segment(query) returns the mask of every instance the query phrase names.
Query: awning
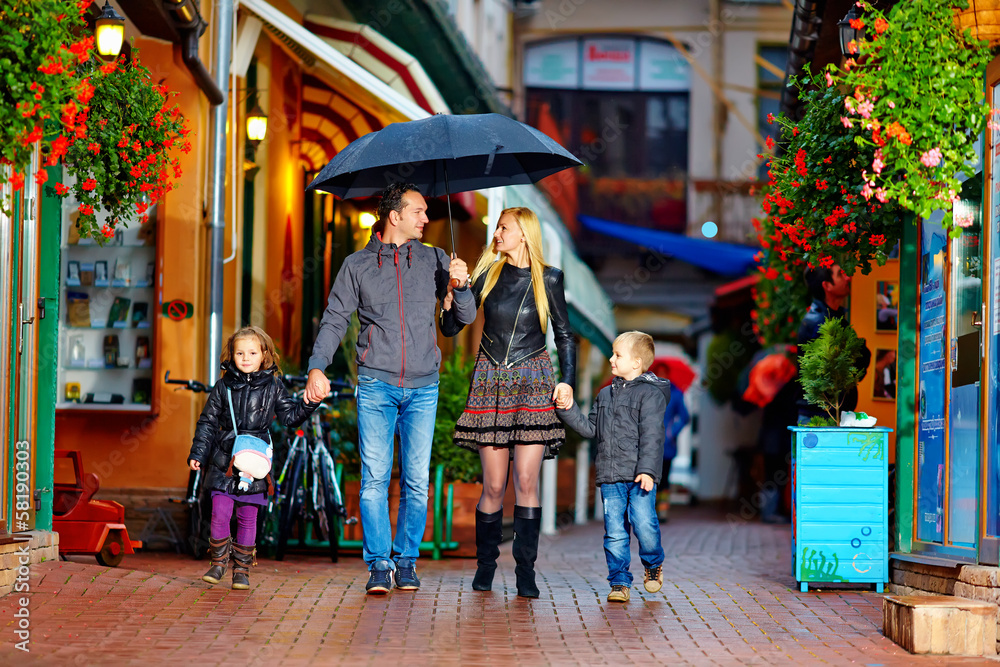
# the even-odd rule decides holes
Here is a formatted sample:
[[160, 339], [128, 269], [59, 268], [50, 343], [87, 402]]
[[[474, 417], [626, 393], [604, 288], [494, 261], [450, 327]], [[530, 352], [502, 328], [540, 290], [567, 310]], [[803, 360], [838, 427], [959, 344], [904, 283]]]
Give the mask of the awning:
[[759, 248], [703, 239], [694, 238], [679, 234], [646, 228], [581, 215], [577, 217], [585, 228], [599, 233], [629, 241], [638, 245], [681, 260], [722, 275], [733, 276], [746, 274], [757, 262], [754, 256], [759, 252]]
[[304, 21], [304, 27], [322, 38], [329, 44], [376, 76], [385, 83], [430, 113], [450, 113], [449, 108], [417, 59], [370, 26], [325, 16], [307, 15]]
[[369, 24], [390, 40], [404, 49], [419, 60], [454, 113], [474, 113], [493, 112], [511, 116], [511, 111], [500, 98], [490, 76], [449, 13], [448, 3], [437, 0], [342, 0], [343, 4], [358, 22]]
[[348, 98], [360, 104], [370, 104], [368, 110], [384, 117], [387, 122], [405, 121], [431, 116], [429, 112], [333, 47], [322, 38], [314, 34], [263, 0], [241, 0], [240, 5], [258, 17], [265, 25], [266, 29], [291, 48], [303, 59], [305, 68], [344, 92]]
[[[564, 274], [564, 285], [571, 327], [577, 333], [590, 341], [605, 353], [611, 355], [613, 341], [617, 334], [612, 302], [603, 289], [591, 269], [576, 255], [571, 238], [558, 215], [544, 195], [534, 186], [506, 186], [505, 191], [505, 207], [522, 206], [530, 208], [537, 214], [542, 226], [544, 251], [546, 260], [549, 264], [561, 269]], [[491, 229], [495, 222], [491, 220]]]

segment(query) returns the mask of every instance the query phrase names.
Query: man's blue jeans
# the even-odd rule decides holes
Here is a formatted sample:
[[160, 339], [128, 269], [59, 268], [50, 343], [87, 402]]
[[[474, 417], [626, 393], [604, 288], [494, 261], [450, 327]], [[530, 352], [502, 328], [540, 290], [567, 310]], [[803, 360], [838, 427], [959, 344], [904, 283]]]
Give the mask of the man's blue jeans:
[[633, 578], [629, 570], [631, 557], [629, 527], [638, 539], [640, 559], [645, 569], [662, 565], [664, 558], [656, 509], [656, 491], [643, 491], [637, 482], [621, 482], [611, 484], [602, 484], [600, 488], [603, 500], [605, 529], [604, 546], [609, 571], [608, 580], [611, 586], [620, 585], [631, 586]]
[[[363, 557], [369, 568], [386, 569], [392, 567], [392, 552], [397, 562], [412, 565], [418, 556], [419, 546], [426, 528], [430, 460], [438, 397], [438, 382], [417, 389], [396, 387], [370, 376], [359, 375], [357, 403], [361, 466], [360, 510], [363, 533]], [[398, 431], [400, 438], [400, 503], [397, 518], [395, 543], [392, 540], [388, 501], [388, 493], [393, 461], [394, 435]]]

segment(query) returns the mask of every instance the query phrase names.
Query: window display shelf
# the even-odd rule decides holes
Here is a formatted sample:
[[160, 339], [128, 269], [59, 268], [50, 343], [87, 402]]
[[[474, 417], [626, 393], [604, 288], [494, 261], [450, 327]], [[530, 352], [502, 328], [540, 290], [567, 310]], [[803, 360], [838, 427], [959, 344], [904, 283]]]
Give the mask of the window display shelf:
[[[152, 409], [157, 362], [155, 356], [158, 318], [160, 310], [156, 206], [149, 210], [149, 222], [128, 221], [128, 228], [119, 228], [116, 236], [103, 246], [80, 237], [76, 229], [76, 209], [64, 209], [60, 281], [61, 301], [58, 368], [58, 409], [64, 411], [148, 412]], [[63, 182], [71, 187], [72, 177], [65, 173]], [[85, 403], [88, 395], [101, 402]], [[104, 224], [103, 214], [98, 215], [97, 225]]]

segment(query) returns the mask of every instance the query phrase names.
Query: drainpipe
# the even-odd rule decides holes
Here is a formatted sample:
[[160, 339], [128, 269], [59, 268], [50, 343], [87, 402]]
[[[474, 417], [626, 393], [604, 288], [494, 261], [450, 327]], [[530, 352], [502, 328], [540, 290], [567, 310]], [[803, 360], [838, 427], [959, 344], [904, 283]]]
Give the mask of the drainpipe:
[[199, 34], [195, 29], [185, 33], [182, 48], [182, 59], [191, 74], [199, 87], [213, 106], [222, 105], [226, 98], [225, 94], [213, 78], [199, 57]]
[[210, 196], [210, 270], [209, 319], [208, 380], [211, 386], [219, 379], [219, 361], [222, 345], [222, 323], [224, 300], [223, 268], [225, 220], [225, 187], [227, 96], [232, 45], [234, 5], [232, 0], [215, 0], [212, 16], [214, 43], [214, 83], [220, 94], [218, 103], [213, 102], [211, 129]]

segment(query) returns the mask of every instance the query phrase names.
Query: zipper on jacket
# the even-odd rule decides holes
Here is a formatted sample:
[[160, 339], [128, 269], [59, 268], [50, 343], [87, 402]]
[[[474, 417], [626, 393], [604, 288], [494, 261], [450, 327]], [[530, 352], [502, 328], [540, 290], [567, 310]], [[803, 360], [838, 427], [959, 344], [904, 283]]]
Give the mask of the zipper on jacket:
[[399, 266], [399, 256], [398, 247], [394, 251], [394, 260], [397, 277], [397, 290], [399, 306], [402, 355], [399, 387], [403, 387], [404, 381], [406, 357], [405, 340], [404, 307], [402, 291], [401, 276]]
[[369, 330], [368, 340], [368, 344], [361, 358], [361, 362], [363, 363], [371, 347], [372, 327], [370, 327]]
[[519, 306], [515, 318], [511, 333], [510, 338], [505, 356], [504, 364], [507, 368], [511, 368], [508, 363], [509, 355], [516, 329], [520, 313], [522, 309], [528, 293], [531, 291], [531, 284], [529, 280], [529, 285], [522, 298], [521, 304]]

